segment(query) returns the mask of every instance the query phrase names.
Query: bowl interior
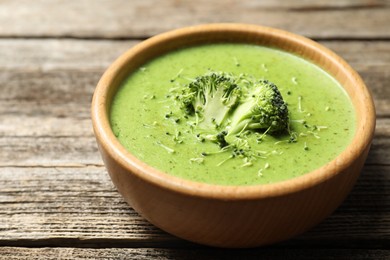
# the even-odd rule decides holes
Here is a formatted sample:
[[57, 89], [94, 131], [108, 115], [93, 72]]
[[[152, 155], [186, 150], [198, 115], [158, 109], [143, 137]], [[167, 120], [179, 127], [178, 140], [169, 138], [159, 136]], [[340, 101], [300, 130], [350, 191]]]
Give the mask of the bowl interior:
[[[311, 40], [291, 33], [276, 29], [252, 25], [234, 24], [212, 24], [185, 28], [162, 34], [151, 38], [137, 45], [118, 58], [109, 68], [103, 76], [96, 89], [93, 100], [92, 109], [92, 117], [96, 136], [107, 151], [116, 161], [131, 172], [157, 185], [191, 195], [229, 199], [245, 199], [274, 196], [304, 189], [330, 178], [351, 165], [370, 144], [373, 136], [375, 124], [375, 110], [371, 96], [364, 83], [356, 72], [342, 59], [331, 51]], [[181, 179], [159, 171], [147, 165], [135, 157], [121, 145], [112, 132], [109, 121], [109, 112], [112, 100], [116, 92], [127, 76], [151, 59], [168, 52], [181, 48], [203, 44], [221, 42], [244, 43], [271, 47], [295, 54], [317, 65], [326, 71], [332, 76], [344, 87], [352, 102], [356, 112], [356, 133], [351, 143], [339, 156], [319, 169], [296, 178], [272, 184], [248, 186], [226, 186], [205, 184]]]

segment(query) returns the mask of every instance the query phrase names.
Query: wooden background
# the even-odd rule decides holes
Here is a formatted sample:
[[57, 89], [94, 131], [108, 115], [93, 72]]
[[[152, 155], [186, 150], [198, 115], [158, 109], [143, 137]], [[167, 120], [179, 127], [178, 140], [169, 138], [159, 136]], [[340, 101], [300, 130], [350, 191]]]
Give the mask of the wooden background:
[[[265, 259], [390, 259], [390, 116], [390, 1], [382, 0], [287, 1], [279, 0], [206, 1], [160, 0], [125, 1], [115, 0], [0, 0], [0, 259], [73, 259], [77, 258], [106, 259], [222, 259], [248, 258]], [[243, 250], [226, 250], [204, 247], [175, 238], [152, 226], [126, 205], [111, 183], [97, 151], [90, 120], [90, 102], [96, 84], [105, 69], [119, 55], [142, 40], [161, 32], [180, 27], [211, 22], [243, 22], [282, 28], [311, 38], [330, 48], [348, 61], [360, 74], [373, 94], [377, 111], [377, 128], [371, 151], [359, 181], [348, 198], [335, 213], [314, 229], [291, 240], [268, 247]]]

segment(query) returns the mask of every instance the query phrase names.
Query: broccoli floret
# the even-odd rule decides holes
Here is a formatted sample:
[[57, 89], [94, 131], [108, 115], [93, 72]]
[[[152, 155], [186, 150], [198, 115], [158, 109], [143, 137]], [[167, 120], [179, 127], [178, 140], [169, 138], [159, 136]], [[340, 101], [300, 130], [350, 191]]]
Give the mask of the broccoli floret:
[[241, 75], [238, 77], [224, 73], [211, 72], [197, 78], [183, 87], [180, 94], [175, 97], [180, 103], [180, 107], [184, 110], [186, 114], [197, 118], [196, 124], [200, 129], [207, 130], [216, 129], [220, 131], [215, 138], [209, 138], [209, 140], [215, 140], [220, 144], [226, 145], [220, 138], [227, 136], [227, 137], [241, 133], [247, 130], [258, 131], [265, 131], [271, 134], [285, 132], [288, 128], [289, 121], [287, 104], [284, 101], [276, 85], [266, 80], [257, 80]]
[[246, 87], [245, 97], [241, 98], [240, 104], [234, 110], [231, 117], [231, 122], [228, 131], [228, 135], [240, 133], [246, 130], [260, 130], [267, 131], [268, 134], [285, 132], [288, 128], [289, 121], [287, 104], [284, 101], [276, 85], [266, 80], [260, 80], [251, 83]]
[[[233, 158], [242, 158], [244, 162], [243, 166], [252, 165], [252, 161], [258, 158], [263, 158], [264, 154], [256, 149], [251, 148], [246, 138], [247, 134], [253, 132], [262, 132], [262, 137], [267, 134], [281, 134], [285, 132], [289, 132], [289, 115], [287, 105], [284, 101], [276, 85], [266, 80], [257, 80], [252, 77], [245, 75], [234, 76], [226, 73], [210, 72], [202, 76], [197, 77], [189, 83], [181, 86], [177, 90], [175, 87], [176, 94], [174, 97], [180, 107], [185, 113], [184, 118], [195, 118], [195, 122], [189, 123], [193, 132], [195, 126], [196, 135], [197, 139], [203, 141], [208, 140], [217, 144], [221, 149], [217, 153], [230, 151], [231, 155], [217, 165], [220, 165]], [[204, 152], [202, 156], [213, 154]]]
[[207, 129], [211, 127], [221, 126], [225, 121], [231, 109], [235, 107], [239, 103], [239, 99], [243, 96], [240, 88], [237, 84], [235, 78], [228, 74], [222, 73], [211, 72], [198, 77], [183, 88], [180, 94], [176, 98], [180, 103], [183, 110], [189, 115], [194, 115], [198, 118], [196, 124], [203, 129]]

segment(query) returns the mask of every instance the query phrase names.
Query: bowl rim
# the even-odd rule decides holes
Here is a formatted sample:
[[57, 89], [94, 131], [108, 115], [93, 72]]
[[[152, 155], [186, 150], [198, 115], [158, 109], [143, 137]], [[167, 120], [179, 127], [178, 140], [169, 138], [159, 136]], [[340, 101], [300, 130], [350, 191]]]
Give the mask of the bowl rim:
[[[225, 200], [246, 200], [281, 196], [311, 188], [332, 178], [347, 169], [370, 146], [375, 128], [375, 109], [371, 94], [358, 74], [341, 58], [329, 49], [305, 37], [282, 30], [258, 25], [230, 23], [217, 23], [213, 24], [205, 24], [181, 28], [153, 36], [131, 48], [114, 61], [105, 72], [98, 83], [93, 96], [91, 108], [91, 113], [94, 132], [99, 145], [99, 149], [104, 149], [108, 155], [130, 174], [133, 174], [145, 181], [164, 189], [192, 196]], [[113, 81], [121, 72], [121, 68], [127, 63], [138, 53], [158, 44], [179, 38], [194, 35], [199, 35], [205, 32], [216, 32], [222, 30], [228, 33], [244, 32], [255, 34], [260, 34], [264, 36], [278, 38], [304, 48], [312, 50], [331, 62], [333, 66], [337, 66], [340, 71], [348, 76], [348, 80], [352, 80], [356, 86], [361, 91], [363, 102], [365, 106], [357, 120], [355, 134], [350, 144], [336, 158], [319, 168], [315, 170], [297, 177], [274, 183], [238, 186], [220, 185], [197, 182], [180, 178], [158, 170], [150, 166], [138, 159], [123, 147], [112, 132], [108, 112], [108, 92]]]

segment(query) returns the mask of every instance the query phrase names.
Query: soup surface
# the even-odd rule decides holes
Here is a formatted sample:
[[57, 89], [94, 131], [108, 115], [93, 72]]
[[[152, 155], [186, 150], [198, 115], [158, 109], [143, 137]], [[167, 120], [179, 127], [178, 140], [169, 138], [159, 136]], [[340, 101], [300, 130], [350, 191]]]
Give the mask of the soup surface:
[[[115, 96], [112, 105], [110, 115], [112, 130], [122, 145], [136, 157], [159, 170], [178, 177], [194, 181], [223, 185], [249, 185], [273, 183], [296, 177], [311, 171], [327, 163], [336, 157], [351, 141], [355, 131], [355, 114], [350, 100], [341, 85], [327, 73], [315, 65], [299, 57], [279, 50], [258, 46], [242, 44], [212, 44], [180, 49], [157, 58], [145, 64], [125, 80]], [[276, 84], [288, 106], [290, 125], [290, 133], [274, 135], [259, 133], [249, 134], [246, 138], [252, 150], [257, 152], [260, 156], [249, 163], [239, 157], [231, 158], [230, 152], [222, 152], [217, 144], [209, 141], [201, 142], [196, 133], [183, 116], [183, 112], [172, 97], [174, 91], [197, 77], [211, 71], [231, 73], [233, 75], [245, 74], [260, 79], [266, 79]]]

